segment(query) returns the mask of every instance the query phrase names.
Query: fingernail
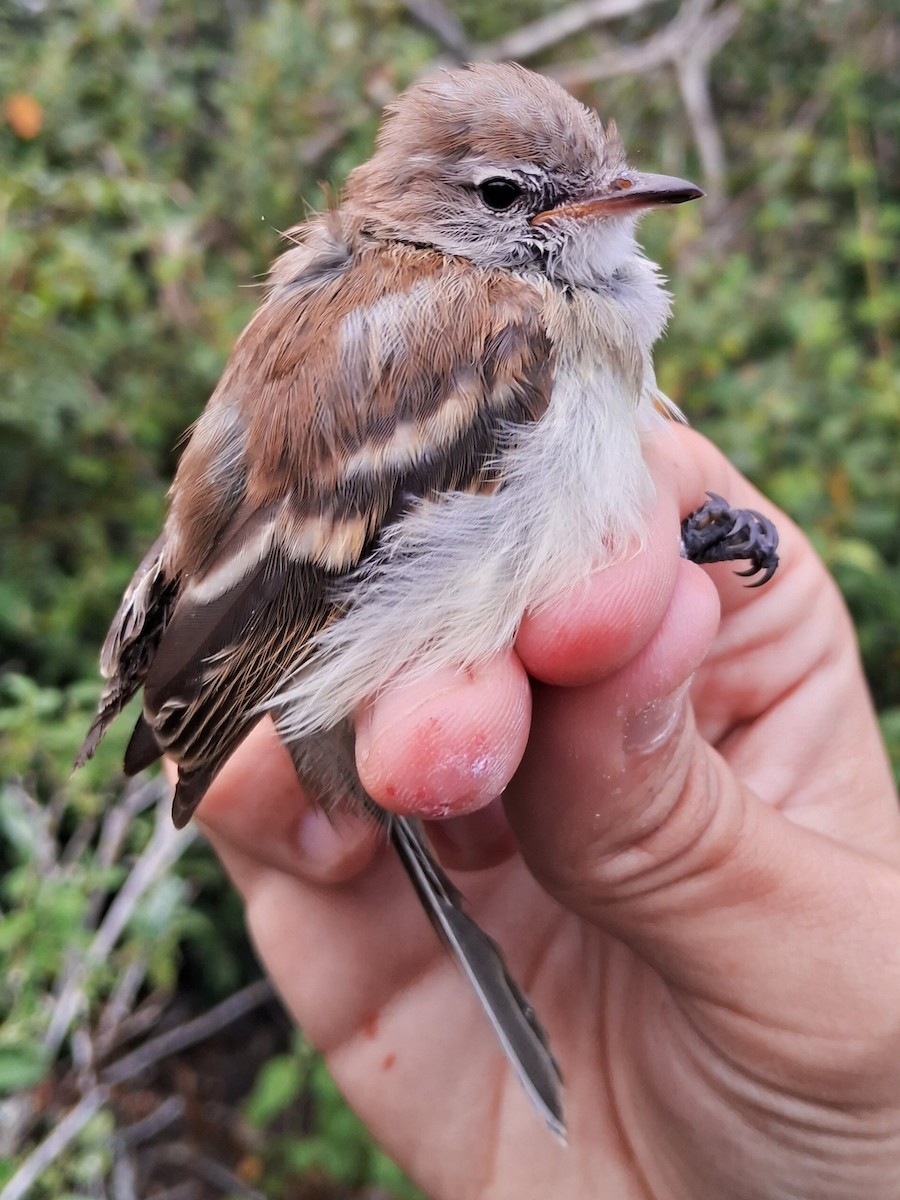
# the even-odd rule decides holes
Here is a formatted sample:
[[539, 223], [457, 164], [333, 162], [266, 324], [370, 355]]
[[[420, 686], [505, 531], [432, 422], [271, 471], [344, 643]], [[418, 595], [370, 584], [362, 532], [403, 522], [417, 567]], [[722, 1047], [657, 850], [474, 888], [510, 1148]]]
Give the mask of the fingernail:
[[624, 728], [624, 748], [627, 754], [648, 755], [656, 751], [673, 737], [683, 721], [687, 702], [687, 696], [694, 676], [692, 676], [668, 696], [652, 701], [627, 719]]
[[321, 808], [311, 808], [301, 819], [299, 829], [299, 839], [302, 850], [311, 860], [318, 862], [326, 862], [337, 857], [341, 853], [343, 839], [339, 829]]

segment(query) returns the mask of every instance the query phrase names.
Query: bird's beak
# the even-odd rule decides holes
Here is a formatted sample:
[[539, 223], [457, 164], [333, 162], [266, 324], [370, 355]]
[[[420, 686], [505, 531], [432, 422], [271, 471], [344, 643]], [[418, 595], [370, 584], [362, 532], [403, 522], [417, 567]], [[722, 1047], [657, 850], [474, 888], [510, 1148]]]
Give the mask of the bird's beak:
[[537, 214], [531, 220], [531, 225], [538, 225], [556, 218], [572, 218], [579, 219], [605, 215], [614, 215], [661, 206], [679, 204], [702, 197], [705, 193], [697, 185], [682, 179], [659, 174], [645, 174], [632, 172], [615, 180], [607, 191], [600, 195], [586, 200], [564, 204]]

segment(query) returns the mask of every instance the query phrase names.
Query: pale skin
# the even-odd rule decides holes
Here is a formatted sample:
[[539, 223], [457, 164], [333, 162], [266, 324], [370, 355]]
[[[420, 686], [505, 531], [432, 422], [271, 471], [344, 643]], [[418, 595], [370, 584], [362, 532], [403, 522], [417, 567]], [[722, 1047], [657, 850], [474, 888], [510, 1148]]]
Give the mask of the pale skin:
[[[708, 1200], [895, 1200], [900, 1193], [900, 811], [857, 657], [852, 627], [836, 589], [803, 535], [699, 436], [679, 427], [657, 437], [648, 452], [658, 493], [644, 547], [525, 621], [514, 649], [473, 671], [452, 673], [387, 694], [358, 716], [357, 758], [363, 783], [387, 809], [454, 818], [431, 826], [433, 841], [479, 922], [497, 940], [547, 1028], [564, 1074], [569, 1144], [561, 1147], [529, 1106], [470, 991], [435, 937], [397, 864], [371, 826], [349, 817], [332, 826], [309, 806], [269, 725], [260, 726], [223, 770], [201, 806], [199, 817], [244, 899], [258, 952], [292, 1014], [323, 1052], [342, 1091], [381, 1143], [433, 1200]], [[783, 564], [769, 585], [750, 591], [728, 565], [703, 570], [678, 559], [678, 520], [703, 502], [707, 488], [776, 518]]]

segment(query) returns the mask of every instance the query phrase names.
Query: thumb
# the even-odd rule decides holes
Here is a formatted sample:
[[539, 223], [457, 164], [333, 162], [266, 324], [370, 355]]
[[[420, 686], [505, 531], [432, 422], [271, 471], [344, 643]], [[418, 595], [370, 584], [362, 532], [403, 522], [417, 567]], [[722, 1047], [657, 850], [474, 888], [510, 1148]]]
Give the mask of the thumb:
[[794, 823], [743, 785], [720, 754], [697, 733], [690, 701], [688, 681], [713, 641], [718, 619], [717, 596], [705, 572], [682, 562], [667, 611], [654, 634], [634, 658], [609, 677], [577, 688], [534, 684], [532, 733], [522, 765], [506, 794], [506, 813], [527, 864], [546, 889], [562, 904], [625, 943], [676, 990], [702, 1004], [707, 1018], [710, 1002], [721, 1013], [744, 1013], [768, 1028], [794, 1028], [800, 1016], [809, 1024], [811, 992], [828, 995], [833, 1007], [859, 1017], [876, 987], [865, 971], [849, 972], [834, 948], [851, 915], [867, 961], [885, 963], [892, 953], [883, 913], [898, 910], [897, 882], [891, 871], [866, 859], [867, 885], [881, 896], [862, 912], [859, 900], [860, 856], [853, 850]]
[[689, 699], [690, 679], [709, 649], [719, 617], [716, 590], [702, 572], [682, 562], [666, 612], [649, 640], [629, 663], [596, 683], [569, 688], [533, 682], [533, 720], [530, 740], [520, 768], [506, 795], [508, 817], [529, 865], [548, 889], [567, 907], [625, 929], [628, 921], [622, 914], [627, 900], [645, 907], [651, 892], [661, 888], [704, 828], [721, 813], [710, 782], [702, 778], [706, 748], [697, 734]]
[[569, 688], [533, 682], [533, 719], [530, 739], [520, 769], [505, 795], [508, 818], [531, 870], [560, 902], [628, 940], [644, 936], [653, 897], [665, 893], [711, 826], [724, 820], [715, 782], [706, 776], [708, 747], [699, 739], [690, 705], [689, 688], [692, 674], [705, 657], [715, 633], [719, 614], [716, 590], [702, 572], [682, 562], [665, 613], [651, 638], [629, 663], [595, 683]]

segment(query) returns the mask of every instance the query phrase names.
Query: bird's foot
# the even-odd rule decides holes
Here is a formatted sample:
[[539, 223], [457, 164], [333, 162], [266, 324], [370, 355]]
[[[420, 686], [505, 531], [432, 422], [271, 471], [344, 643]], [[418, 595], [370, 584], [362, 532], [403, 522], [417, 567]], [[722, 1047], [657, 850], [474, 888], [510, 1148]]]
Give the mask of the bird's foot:
[[778, 533], [773, 523], [756, 510], [731, 508], [722, 497], [710, 492], [708, 501], [684, 520], [681, 527], [683, 553], [686, 558], [699, 565], [742, 560], [749, 560], [749, 569], [736, 573], [742, 576], [751, 577], [763, 572], [762, 577], [747, 586], [756, 587], [768, 582], [776, 570], [779, 561], [777, 553]]

